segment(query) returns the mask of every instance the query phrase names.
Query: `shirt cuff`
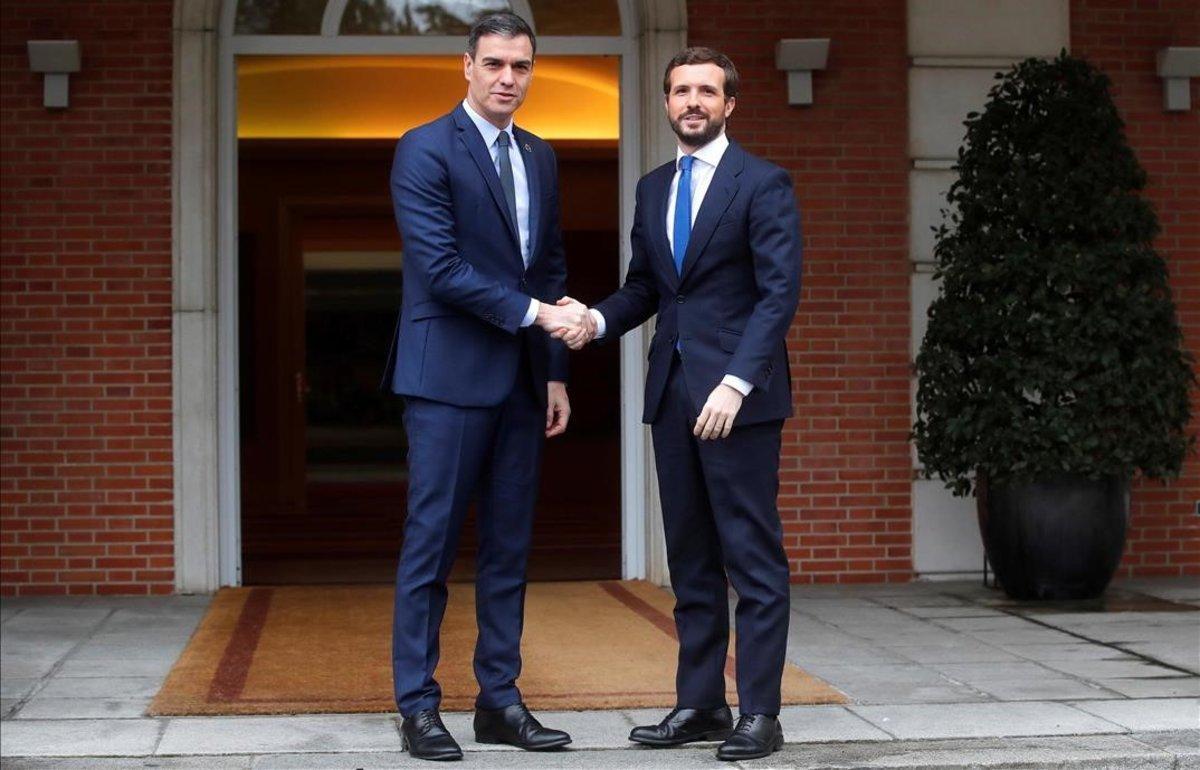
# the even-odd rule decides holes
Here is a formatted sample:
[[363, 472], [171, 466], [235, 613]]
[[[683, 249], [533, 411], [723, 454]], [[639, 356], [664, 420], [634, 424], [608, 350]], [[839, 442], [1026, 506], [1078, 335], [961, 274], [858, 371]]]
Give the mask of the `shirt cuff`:
[[721, 383], [730, 387], [741, 393], [744, 397], [749, 395], [753, 389], [752, 384], [732, 374], [726, 374], [722, 379]]
[[602, 314], [597, 309], [589, 309], [589, 313], [597, 325], [597, 329], [596, 338], [604, 337], [606, 333], [606, 322]]
[[531, 298], [528, 309], [523, 319], [520, 324], [522, 328], [527, 327], [532, 325], [536, 319], [538, 312], [540, 308], [540, 304], [538, 300]]

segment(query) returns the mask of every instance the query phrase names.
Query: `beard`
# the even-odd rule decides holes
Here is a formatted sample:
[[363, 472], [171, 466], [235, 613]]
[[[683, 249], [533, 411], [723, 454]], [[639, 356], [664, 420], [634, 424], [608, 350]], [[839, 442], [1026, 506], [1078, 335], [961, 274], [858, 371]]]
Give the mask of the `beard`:
[[[674, 133], [684, 142], [690, 146], [701, 147], [707, 144], [720, 135], [725, 125], [724, 115], [710, 117], [701, 113], [685, 113], [674, 120], [670, 121]], [[691, 115], [698, 115], [706, 118], [706, 122], [698, 129], [694, 131], [689, 131], [684, 128], [683, 121]]]

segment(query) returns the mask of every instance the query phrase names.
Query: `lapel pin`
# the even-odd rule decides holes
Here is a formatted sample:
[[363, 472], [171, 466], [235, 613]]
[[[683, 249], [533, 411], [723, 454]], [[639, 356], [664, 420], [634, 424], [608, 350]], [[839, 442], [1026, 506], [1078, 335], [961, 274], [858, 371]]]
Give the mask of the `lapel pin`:
[[523, 146], [525, 151], [527, 152], [531, 152], [531, 148], [529, 144], [527, 143], [526, 142]]

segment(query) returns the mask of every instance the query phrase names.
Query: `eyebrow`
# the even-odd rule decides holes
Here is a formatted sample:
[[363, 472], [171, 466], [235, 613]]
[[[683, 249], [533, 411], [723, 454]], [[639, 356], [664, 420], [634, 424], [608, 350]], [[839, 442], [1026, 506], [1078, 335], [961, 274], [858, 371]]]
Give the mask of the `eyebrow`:
[[[488, 64], [502, 64], [506, 61], [497, 57], [483, 57], [483, 63]], [[523, 65], [528, 66], [532, 66], [533, 62], [529, 59], [519, 59], [511, 62], [513, 66], [518, 66]]]

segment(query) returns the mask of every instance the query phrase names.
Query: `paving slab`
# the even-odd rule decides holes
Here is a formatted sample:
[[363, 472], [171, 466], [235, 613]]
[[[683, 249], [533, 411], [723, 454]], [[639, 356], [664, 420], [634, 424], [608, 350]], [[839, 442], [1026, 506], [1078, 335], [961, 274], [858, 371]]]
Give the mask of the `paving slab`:
[[[465, 750], [464, 761], [452, 765], [456, 767], [496, 769], [508, 768], [541, 770], [548, 768], [559, 769], [618, 770], [622, 768], [638, 768], [670, 770], [688, 768], [703, 770], [731, 770], [731, 763], [715, 760], [715, 748], [686, 747], [677, 749], [639, 749], [538, 752], [491, 752], [477, 753]], [[418, 768], [428, 770], [430, 762], [412, 759], [403, 753], [394, 752], [385, 754], [333, 755], [280, 755], [259, 757], [252, 766], [254, 770], [383, 770]]]
[[1116, 581], [1114, 584], [1126, 589], [1135, 591], [1170, 601], [1200, 605], [1200, 581], [1195, 577], [1186, 577], [1182, 578], [1133, 578]]
[[1043, 679], [995, 680], [972, 683], [973, 686], [1001, 701], [1024, 701], [1051, 700], [1064, 701], [1082, 699], [1111, 698], [1118, 699], [1126, 697], [1121, 694], [1090, 682], [1069, 678], [1050, 675]]
[[159, 662], [164, 661], [171, 665], [178, 658], [185, 645], [174, 643], [168, 645], [153, 643], [126, 645], [122, 644], [107, 644], [94, 641], [87, 641], [80, 645], [70, 656], [70, 662], [91, 661], [120, 661], [141, 660]]
[[13, 718], [20, 719], [60, 719], [101, 718], [106, 719], [143, 717], [152, 698], [115, 699], [105, 698], [50, 698], [39, 695], [28, 701]]
[[[767, 760], [731, 764], [715, 761], [712, 746], [656, 750], [567, 751], [544, 754], [523, 753], [469, 752], [458, 766], [468, 768], [595, 768], [644, 770], [651, 768], [792, 768], [796, 770], [832, 770], [846, 768], [965, 769], [1033, 768], [1159, 770], [1188, 766], [1192, 754], [1186, 737], [1176, 733], [1150, 734], [926, 741], [840, 743], [808, 745], [790, 744]], [[429, 767], [429, 763], [414, 760], [399, 752], [317, 753], [192, 758], [184, 757], [155, 757], [148, 759], [13, 759], [5, 765], [13, 770], [110, 770], [153, 767], [159, 770], [251, 770], [345, 770], [349, 768], [379, 770]]]
[[1120, 661], [1135, 661], [1140, 660], [1133, 655], [1102, 645], [1072, 640], [1066, 643], [1036, 644], [1009, 646], [1004, 648], [1014, 655], [1037, 662], [1056, 661], [1105, 660]]
[[1125, 649], [1161, 662], [1182, 668], [1200, 675], [1200, 628], [1193, 629], [1192, 638], [1178, 642], [1166, 643], [1157, 642], [1149, 643], [1134, 643], [1125, 645]]
[[[812, 747], [790, 746], [767, 762], [769, 767], [783, 767], [804, 770], [855, 768], [905, 768], [909, 770], [943, 770], [999, 768], [1022, 768], [1026, 770], [1102, 768], [1109, 770], [1171, 770], [1174, 761], [1169, 752], [1143, 744], [1126, 736], [1086, 736], [924, 741], [900, 741], [887, 744], [856, 744]], [[743, 768], [757, 768], [756, 762], [745, 762]]]
[[1036, 663], [1018, 661], [1014, 662], [948, 662], [944, 663], [934, 662], [927, 665], [931, 668], [958, 681], [972, 683], [1062, 676], [1059, 672], [1048, 669]]
[[972, 640], [961, 640], [955, 644], [900, 646], [891, 646], [890, 651], [910, 661], [924, 664], [937, 663], [1020, 662], [1024, 659], [1011, 652]]
[[986, 701], [992, 698], [971, 687], [954, 681], [926, 667], [915, 665], [878, 665], [874, 666], [810, 665], [809, 671], [843, 692], [856, 703], [933, 703]]
[[1073, 702], [1073, 706], [1134, 731], [1148, 731], [1200, 729], [1200, 698], [1176, 698], [1168, 699], [1116, 700]]
[[1020, 617], [1003, 613], [996, 613], [995, 615], [976, 617], [942, 618], [934, 620], [935, 624], [943, 628], [960, 632], [981, 631], [1001, 631], [1026, 630], [1039, 627]]
[[[92, 757], [85, 759], [61, 758], [13, 758], [5, 762], [5, 770], [134, 770], [141, 767], [150, 770], [251, 770], [256, 758], [249, 755], [236, 756], [180, 757]], [[342, 770], [353, 766], [342, 765]]]
[[126, 698], [153, 697], [162, 685], [163, 677], [95, 677], [91, 678], [52, 678], [38, 694], [43, 697], [58, 698], [83, 698], [87, 699], [104, 698]]
[[0, 698], [7, 700], [18, 700], [26, 696], [42, 681], [37, 678], [8, 677], [8, 670], [0, 666]]
[[1007, 737], [1113, 733], [1125, 731], [1119, 725], [1063, 704], [1047, 702], [1026, 702], [1022, 703], [976, 703], [852, 706], [848, 708], [879, 728], [901, 739], [929, 739], [971, 737]]
[[1045, 661], [1045, 666], [1074, 676], [1093, 680], [1102, 679], [1147, 679], [1178, 678], [1186, 676], [1177, 671], [1148, 663], [1141, 660], [1126, 661], [1098, 660], [1078, 660], [1074, 661]]
[[931, 606], [909, 607], [903, 608], [907, 614], [926, 619], [951, 618], [973, 618], [996, 617], [1005, 614], [998, 611], [969, 604], [965, 604], [957, 606]]
[[1169, 731], [1139, 732], [1131, 733], [1130, 737], [1150, 746], [1163, 750], [1182, 758], [1189, 757], [1195, 760], [1200, 760], [1200, 730], [1194, 729], [1189, 730]]
[[937, 593], [932, 594], [923, 592], [909, 595], [903, 594], [881, 597], [874, 600], [878, 603], [888, 607], [905, 610], [928, 608], [963, 607], [973, 607], [974, 605], [960, 597]]
[[27, 629], [9, 629], [14, 624], [10, 623], [4, 627], [4, 648], [3, 653], [4, 657], [25, 656], [58, 657], [68, 652], [91, 634], [91, 630], [77, 630], [66, 628], [59, 630], [51, 628], [33, 630]]
[[165, 656], [156, 658], [145, 659], [133, 658], [121, 660], [80, 659], [72, 656], [63, 662], [55, 673], [56, 678], [136, 677], [165, 678], [171, 669], [174, 662]]
[[386, 715], [364, 715], [290, 716], [258, 717], [184, 717], [169, 720], [156, 753], [166, 755], [239, 754], [281, 752], [344, 752], [393, 750], [399, 747], [399, 736], [393, 717]]
[[3, 671], [6, 678], [31, 679], [39, 679], [49, 674], [60, 661], [67, 651], [63, 651], [59, 654], [45, 655], [36, 653], [14, 654], [8, 654], [0, 656], [0, 671]]
[[779, 717], [786, 740], [791, 743], [815, 743], [861, 741], [883, 741], [892, 740], [892, 736], [867, 722], [857, 715], [841, 706], [786, 706], [781, 709]]
[[1100, 679], [1094, 680], [1098, 685], [1131, 698], [1166, 697], [1193, 697], [1200, 696], [1200, 677], [1184, 677], [1180, 678], [1148, 679]]
[[788, 660], [803, 668], [807, 668], [813, 664], [853, 664], [858, 663], [872, 665], [891, 663], [902, 664], [912, 662], [903, 656], [887, 649], [863, 645], [854, 645], [819, 647], [797, 646], [789, 645], [786, 654]]
[[14, 719], [5, 721], [0, 732], [0, 757], [37, 756], [144, 756], [152, 753], [159, 738], [161, 723], [156, 719], [102, 720], [26, 720]]
[[69, 632], [77, 634], [99, 627], [112, 612], [109, 608], [89, 605], [59, 606], [38, 604], [29, 606], [5, 623], [5, 634], [20, 631], [58, 631], [64, 633]]
[[1058, 644], [1079, 641], [1078, 638], [1057, 630], [1030, 625], [1025, 628], [969, 631], [965, 633], [982, 642], [1007, 649], [1016, 646], [1034, 644]]

